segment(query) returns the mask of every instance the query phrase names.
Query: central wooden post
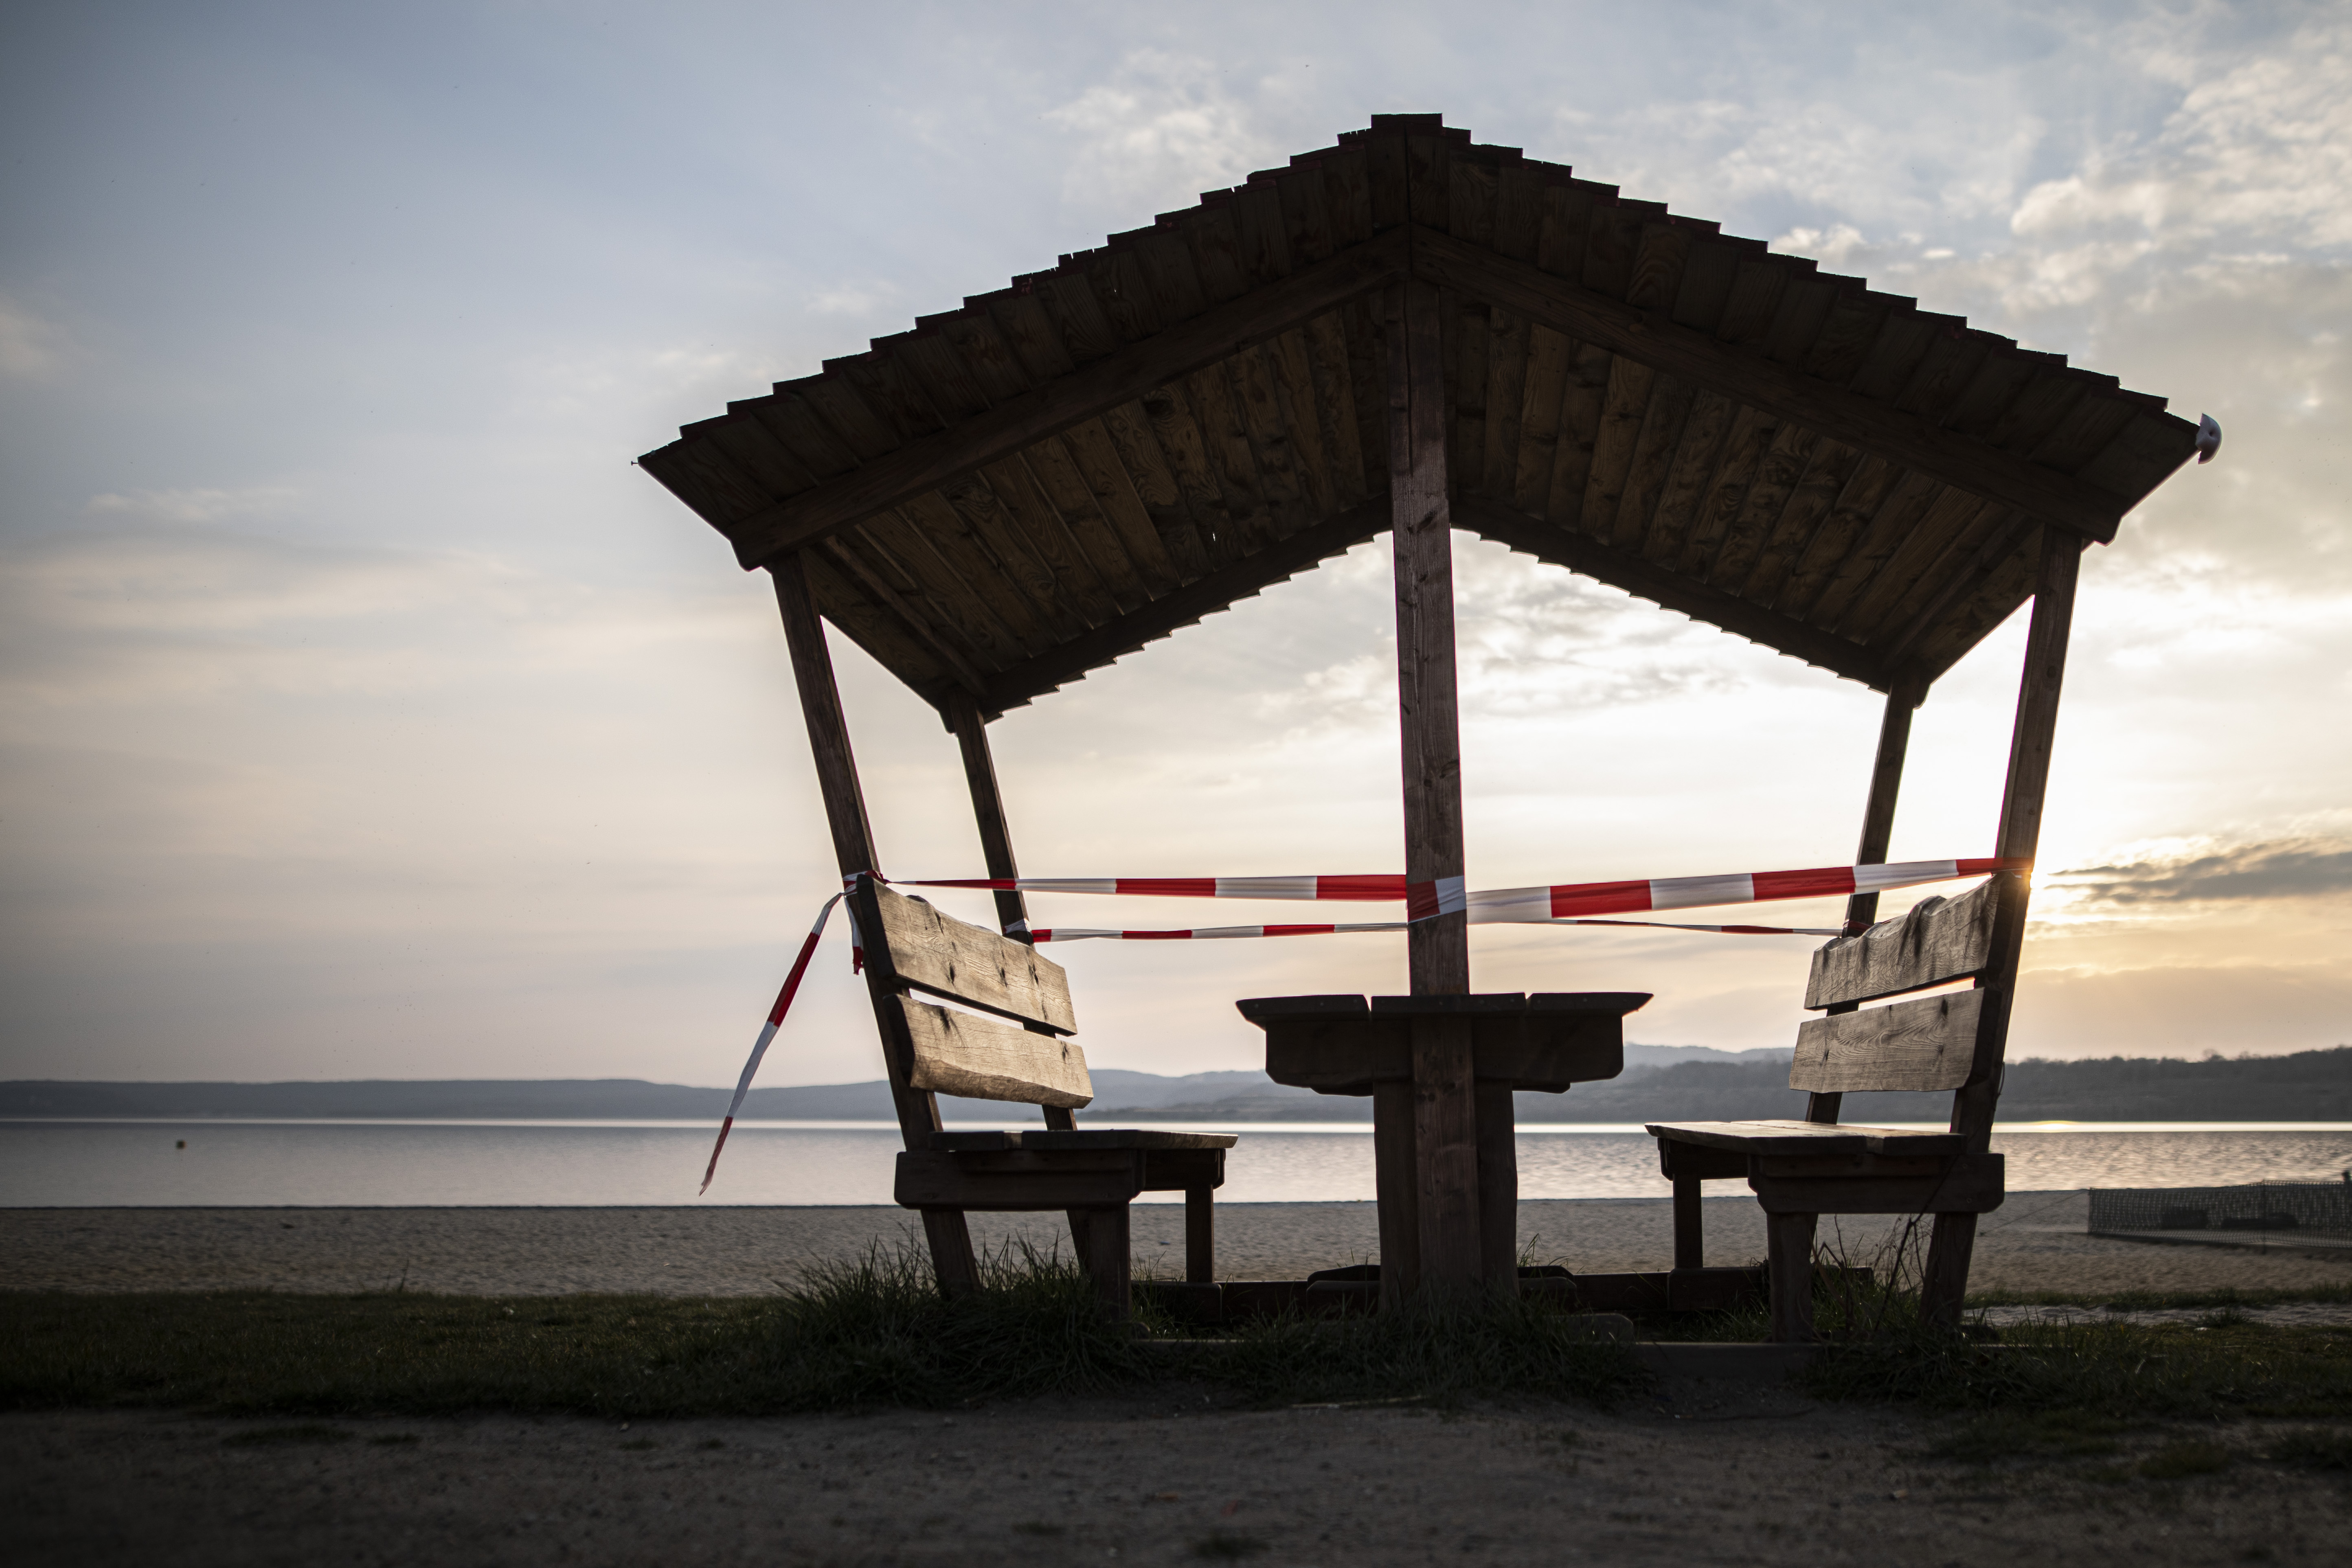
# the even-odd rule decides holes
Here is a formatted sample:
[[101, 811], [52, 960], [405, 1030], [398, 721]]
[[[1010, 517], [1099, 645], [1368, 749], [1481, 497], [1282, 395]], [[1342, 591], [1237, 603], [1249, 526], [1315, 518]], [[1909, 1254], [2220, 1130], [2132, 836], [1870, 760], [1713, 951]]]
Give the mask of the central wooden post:
[[[1415, 917], [1449, 902], [1454, 911], [1416, 921], [1408, 932], [1410, 986], [1415, 995], [1466, 994], [1469, 988], [1466, 916], [1459, 910], [1465, 868], [1441, 305], [1433, 286], [1407, 280], [1386, 292], [1389, 473], [1391, 506], [1406, 872]], [[1376, 1135], [1391, 1146], [1381, 1161], [1384, 1300], [1399, 1303], [1414, 1291], [1466, 1295], [1486, 1274], [1481, 1226], [1481, 1193], [1480, 1143], [1469, 1016], [1415, 1016], [1409, 1105], [1398, 1091], [1375, 1096]], [[1487, 1185], [1517, 1187], [1507, 1148], [1489, 1151]], [[1409, 1169], [1411, 1193], [1393, 1191]], [[1409, 1158], [1394, 1157], [1409, 1131]]]

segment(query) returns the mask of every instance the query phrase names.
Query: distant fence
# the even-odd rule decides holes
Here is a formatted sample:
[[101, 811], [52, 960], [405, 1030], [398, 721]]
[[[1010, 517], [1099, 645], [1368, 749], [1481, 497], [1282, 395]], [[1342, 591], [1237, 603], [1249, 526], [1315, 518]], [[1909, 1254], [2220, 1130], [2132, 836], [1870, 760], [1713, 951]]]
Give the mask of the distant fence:
[[2092, 1189], [2089, 1194], [2089, 1230], [2092, 1234], [2208, 1231], [2352, 1240], [2352, 1182], [2167, 1189]]

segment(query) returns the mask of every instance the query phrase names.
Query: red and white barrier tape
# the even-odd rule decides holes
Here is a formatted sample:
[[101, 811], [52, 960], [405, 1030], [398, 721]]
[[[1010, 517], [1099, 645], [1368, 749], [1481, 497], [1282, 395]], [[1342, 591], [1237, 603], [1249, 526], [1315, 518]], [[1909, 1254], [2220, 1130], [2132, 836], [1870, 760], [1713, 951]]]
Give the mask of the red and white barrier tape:
[[[1469, 922], [1619, 926], [1742, 934], [1839, 936], [1843, 929], [1682, 924], [1594, 918], [1609, 914], [1881, 891], [2027, 867], [2023, 858], [1979, 858], [1883, 864], [1706, 877], [1555, 885], [1512, 889], [1465, 891], [1463, 878], [1412, 884], [1396, 875], [1184, 879], [976, 879], [911, 880], [896, 885], [1023, 891], [1360, 901], [1406, 900], [1408, 920], [1400, 921], [1279, 924], [1166, 930], [1039, 928], [1024, 932], [1033, 942], [1086, 940], [1177, 941], [1395, 931], [1440, 914], [1466, 911]], [[801, 948], [742, 1071], [698, 1194], [708, 1192], [720, 1153], [765, 1052], [781, 1027], [831, 913], [856, 879], [825, 901]], [[853, 919], [853, 969], [863, 958]]]
[[845, 890], [826, 900], [803, 944], [751, 1053], [720, 1129], [698, 1195], [706, 1194], [733, 1121], [739, 1112], [767, 1048], [779, 1032], [834, 907], [845, 896]]

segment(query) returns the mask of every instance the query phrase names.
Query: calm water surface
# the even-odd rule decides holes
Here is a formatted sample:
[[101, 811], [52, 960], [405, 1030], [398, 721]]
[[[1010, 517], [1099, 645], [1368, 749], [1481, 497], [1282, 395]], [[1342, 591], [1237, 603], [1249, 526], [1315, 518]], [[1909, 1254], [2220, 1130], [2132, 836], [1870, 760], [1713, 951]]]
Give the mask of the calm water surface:
[[[150, 1121], [0, 1121], [0, 1206], [191, 1205], [632, 1205], [692, 1203], [714, 1131], [708, 1122]], [[2335, 1180], [2352, 1164], [2352, 1124], [2073, 1124], [2007, 1126], [1995, 1134], [2012, 1191]], [[891, 1123], [739, 1122], [706, 1204], [887, 1205], [900, 1137]], [[1363, 1200], [1374, 1196], [1370, 1127], [1278, 1124], [1208, 1128], [1181, 1123], [1181, 1130], [1238, 1131], [1221, 1202]], [[1521, 1194], [1527, 1198], [1664, 1197], [1653, 1142], [1635, 1127], [1522, 1127], [1517, 1141]]]

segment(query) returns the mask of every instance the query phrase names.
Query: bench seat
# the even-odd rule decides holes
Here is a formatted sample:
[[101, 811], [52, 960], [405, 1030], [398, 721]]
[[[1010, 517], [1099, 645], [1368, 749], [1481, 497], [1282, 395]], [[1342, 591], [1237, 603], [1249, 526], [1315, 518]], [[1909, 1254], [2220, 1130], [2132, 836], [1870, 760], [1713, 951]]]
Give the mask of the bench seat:
[[1818, 1155], [1861, 1153], [1918, 1157], [1964, 1153], [1967, 1140], [1959, 1134], [1796, 1121], [1753, 1121], [1648, 1124], [1646, 1131], [1654, 1138], [1751, 1155]]
[[1136, 1130], [1080, 1129], [1076, 1130], [1021, 1130], [933, 1132], [929, 1144], [933, 1151], [955, 1153], [971, 1153], [1016, 1150], [1037, 1152], [1076, 1151], [1135, 1151], [1220, 1150], [1234, 1147], [1236, 1135]]

